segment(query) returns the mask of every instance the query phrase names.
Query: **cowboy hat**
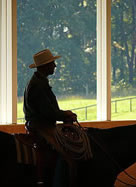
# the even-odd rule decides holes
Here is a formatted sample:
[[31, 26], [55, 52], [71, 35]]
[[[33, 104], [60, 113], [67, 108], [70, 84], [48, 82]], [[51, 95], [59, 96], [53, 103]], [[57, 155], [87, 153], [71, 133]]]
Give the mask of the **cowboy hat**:
[[49, 63], [61, 57], [62, 56], [53, 56], [50, 50], [48, 49], [44, 49], [46, 50], [43, 50], [37, 53], [33, 56], [34, 62], [33, 64], [29, 65], [29, 68], [36, 68], [36, 67], [44, 65]]

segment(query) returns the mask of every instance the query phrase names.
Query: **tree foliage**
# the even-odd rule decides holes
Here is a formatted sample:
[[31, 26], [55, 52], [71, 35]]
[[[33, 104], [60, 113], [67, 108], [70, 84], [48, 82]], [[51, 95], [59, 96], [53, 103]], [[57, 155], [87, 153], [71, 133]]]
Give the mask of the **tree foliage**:
[[[33, 54], [45, 48], [49, 48], [53, 53], [54, 55], [58, 54], [62, 56], [61, 60], [57, 60], [57, 70], [55, 75], [51, 81], [55, 92], [59, 95], [76, 95], [74, 94], [83, 95], [87, 95], [91, 93], [95, 96], [96, 90], [96, 17], [96, 0], [75, 0], [77, 1], [69, 0], [28, 0], [18, 0], [17, 5], [18, 17], [17, 15], [18, 37], [18, 90], [18, 97], [23, 95], [25, 85], [30, 78], [33, 71], [28, 68], [29, 64], [33, 63]], [[136, 37], [135, 33], [136, 29], [135, 25], [136, 19], [136, 0], [113, 0], [112, 3], [112, 85], [116, 84], [122, 80], [132, 85], [135, 81], [136, 51]]]

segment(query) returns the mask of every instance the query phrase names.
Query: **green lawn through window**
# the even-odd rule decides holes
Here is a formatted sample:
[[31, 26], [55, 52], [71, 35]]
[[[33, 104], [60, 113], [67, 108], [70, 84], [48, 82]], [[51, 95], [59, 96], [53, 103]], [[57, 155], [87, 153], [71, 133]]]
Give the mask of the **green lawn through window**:
[[[97, 110], [96, 104], [97, 104], [95, 99], [86, 99], [77, 97], [73, 97], [71, 98], [58, 100], [59, 105], [61, 109], [66, 110], [71, 110], [77, 114], [79, 122], [80, 121], [85, 121], [92, 120], [96, 120]], [[112, 120], [119, 120], [124, 119], [122, 120], [132, 119], [136, 119], [136, 97], [134, 97], [130, 96], [132, 97], [128, 97], [116, 98], [112, 99], [111, 107], [112, 109]], [[23, 103], [24, 102], [18, 102], [17, 109], [18, 107], [18, 116], [17, 114], [18, 119], [18, 123], [24, 122]]]

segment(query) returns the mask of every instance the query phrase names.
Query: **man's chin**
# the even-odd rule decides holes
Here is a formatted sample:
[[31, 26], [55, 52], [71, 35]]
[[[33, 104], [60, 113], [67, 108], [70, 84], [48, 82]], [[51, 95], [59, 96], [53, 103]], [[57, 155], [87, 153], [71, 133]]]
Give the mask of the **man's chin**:
[[49, 75], [53, 75], [54, 74], [54, 70], [53, 72], [50, 72]]

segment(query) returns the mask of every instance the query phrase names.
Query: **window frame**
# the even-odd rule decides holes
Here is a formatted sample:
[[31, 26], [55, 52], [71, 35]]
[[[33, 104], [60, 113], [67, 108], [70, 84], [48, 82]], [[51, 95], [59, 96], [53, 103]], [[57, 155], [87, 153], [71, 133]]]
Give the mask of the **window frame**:
[[1, 50], [0, 67], [1, 74], [0, 91], [0, 99], [1, 97], [0, 106], [0, 112], [1, 116], [0, 121], [1, 124], [11, 124], [9, 123], [16, 124], [17, 122], [17, 35], [16, 16], [17, 16], [16, 11], [16, 0], [0, 0], [1, 10], [1, 25], [2, 25], [0, 34], [1, 40]]
[[111, 0], [106, 0], [100, 1], [102, 0], [97, 0], [97, 120], [100, 121], [111, 121]]
[[[0, 121], [1, 124], [17, 124], [17, 18], [17, 0], [0, 0], [3, 4], [2, 8], [4, 11], [3, 16], [5, 20], [3, 20], [4, 22], [3, 34], [6, 33], [1, 39], [4, 43], [4, 50], [5, 50], [3, 58], [1, 61], [6, 61], [6, 65], [4, 68], [4, 72], [6, 72], [6, 76], [3, 78], [6, 80], [6, 84], [2, 84], [1, 89], [5, 91], [2, 93], [3, 98], [1, 102], [2, 103], [0, 107], [1, 116], [4, 116]], [[97, 121], [111, 121], [111, 0], [97, 0]], [[83, 124], [88, 124], [93, 121], [83, 122]], [[134, 120], [121, 120], [124, 121], [136, 121]], [[10, 87], [7, 86], [10, 85]]]

